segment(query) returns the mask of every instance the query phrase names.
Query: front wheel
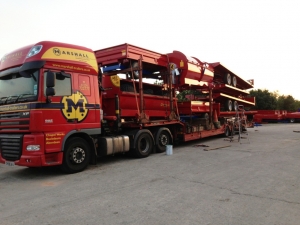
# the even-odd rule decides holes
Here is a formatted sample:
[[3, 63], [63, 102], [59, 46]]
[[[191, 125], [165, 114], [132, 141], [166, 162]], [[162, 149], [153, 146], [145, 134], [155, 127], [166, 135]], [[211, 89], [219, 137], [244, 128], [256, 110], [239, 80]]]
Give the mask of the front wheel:
[[292, 117], [290, 120], [290, 123], [294, 123], [295, 121], [294, 117], [293, 119]]
[[63, 163], [61, 166], [62, 171], [63, 171], [67, 173], [75, 173], [83, 171], [88, 165], [89, 163], [90, 156], [90, 152], [89, 147], [87, 143], [84, 139], [76, 137], [75, 137], [68, 140], [65, 146], [63, 158]]

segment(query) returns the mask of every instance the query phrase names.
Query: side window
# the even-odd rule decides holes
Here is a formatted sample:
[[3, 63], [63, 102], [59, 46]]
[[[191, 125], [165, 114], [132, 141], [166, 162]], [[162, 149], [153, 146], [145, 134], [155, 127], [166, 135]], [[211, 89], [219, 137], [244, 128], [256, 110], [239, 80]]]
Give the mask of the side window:
[[[55, 85], [55, 96], [69, 96], [72, 94], [71, 91], [72, 90], [71, 85], [71, 75], [69, 74], [62, 75], [60, 72], [54, 72], [56, 76]], [[47, 72], [45, 72], [44, 75], [44, 95], [46, 92], [46, 80]], [[68, 76], [65, 76], [66, 75]]]

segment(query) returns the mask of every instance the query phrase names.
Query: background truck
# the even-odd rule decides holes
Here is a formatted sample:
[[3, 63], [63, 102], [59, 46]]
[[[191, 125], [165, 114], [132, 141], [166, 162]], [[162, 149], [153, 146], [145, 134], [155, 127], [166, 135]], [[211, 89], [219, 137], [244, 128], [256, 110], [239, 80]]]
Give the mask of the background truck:
[[295, 122], [299, 122], [300, 120], [300, 112], [293, 112], [285, 110], [256, 110], [256, 112], [253, 118], [253, 121], [258, 124], [264, 123], [268, 123], [287, 122], [293, 123]]
[[[43, 41], [14, 51], [1, 58], [0, 74], [0, 162], [11, 166], [15, 165], [33, 167], [60, 165], [63, 171], [70, 173], [82, 171], [91, 163], [96, 164], [98, 156], [110, 155], [127, 152], [136, 157], [147, 157], [151, 152], [165, 152], [166, 145], [223, 134], [232, 135], [236, 126], [236, 115], [242, 113], [243, 117], [239, 124], [245, 128], [247, 124], [247, 115], [241, 110], [232, 111], [227, 102], [237, 101], [236, 105], [255, 105], [254, 99], [248, 98], [248, 93], [245, 89], [254, 87], [248, 82], [243, 80], [218, 63], [210, 64], [202, 62], [196, 58], [187, 57], [182, 53], [177, 51], [167, 54], [162, 54], [127, 44], [120, 45], [95, 51], [84, 47], [56, 42]], [[200, 94], [192, 100], [178, 102], [175, 94], [186, 89], [196, 89]], [[159, 79], [163, 83], [159, 85], [148, 83], [146, 79]], [[229, 84], [230, 78], [233, 85]]]

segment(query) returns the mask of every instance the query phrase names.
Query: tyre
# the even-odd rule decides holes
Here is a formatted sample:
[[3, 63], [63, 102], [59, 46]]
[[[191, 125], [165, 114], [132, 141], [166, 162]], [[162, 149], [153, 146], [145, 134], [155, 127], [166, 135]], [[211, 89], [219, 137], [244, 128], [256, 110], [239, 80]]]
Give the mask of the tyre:
[[236, 76], [232, 76], [232, 86], [236, 87], [237, 85], [237, 80]]
[[231, 74], [229, 73], [227, 74], [226, 74], [224, 78], [225, 84], [231, 85], [232, 77], [231, 79]]
[[238, 102], [236, 101], [234, 101], [233, 105], [234, 111], [237, 111], [238, 109]]
[[225, 106], [226, 110], [228, 111], [232, 111], [233, 105], [232, 101], [229, 99], [227, 101], [226, 99]]
[[63, 162], [61, 166], [62, 171], [66, 172], [67, 173], [75, 173], [83, 171], [88, 165], [89, 163], [90, 157], [90, 153], [89, 146], [85, 140], [81, 138], [77, 137], [75, 137], [68, 140], [65, 146], [63, 158]]
[[151, 154], [154, 144], [153, 138], [150, 132], [144, 131], [139, 133], [138, 133], [135, 139], [135, 143], [134, 156], [141, 158], [147, 157]]
[[290, 120], [290, 123], [294, 123], [295, 121], [294, 117], [293, 119], [292, 117]]
[[169, 132], [166, 130], [162, 130], [157, 134], [156, 145], [156, 151], [157, 153], [161, 153], [166, 151], [166, 145], [172, 144], [171, 143], [171, 138]]

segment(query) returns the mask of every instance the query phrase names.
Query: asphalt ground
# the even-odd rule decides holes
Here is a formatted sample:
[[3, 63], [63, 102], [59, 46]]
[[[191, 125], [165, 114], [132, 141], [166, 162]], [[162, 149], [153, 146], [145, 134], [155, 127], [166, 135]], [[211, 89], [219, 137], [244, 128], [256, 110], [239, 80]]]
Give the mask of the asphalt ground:
[[80, 173], [68, 175], [61, 173], [58, 168], [43, 168], [33, 169], [21, 167], [11, 167], [0, 164], [0, 225], [18, 224], [31, 225], [77, 224], [130, 225], [154, 225], [159, 224], [163, 225], [218, 224], [239, 225], [248, 224], [279, 225], [300, 224], [300, 132], [300, 124], [269, 124], [248, 129], [247, 139], [241, 139], [241, 143], [237, 141], [237, 134], [232, 141], [221, 136], [191, 142], [174, 147], [173, 155], [155, 154], [143, 159], [134, 159], [123, 155], [100, 158], [96, 166], [91, 166], [86, 170]]

